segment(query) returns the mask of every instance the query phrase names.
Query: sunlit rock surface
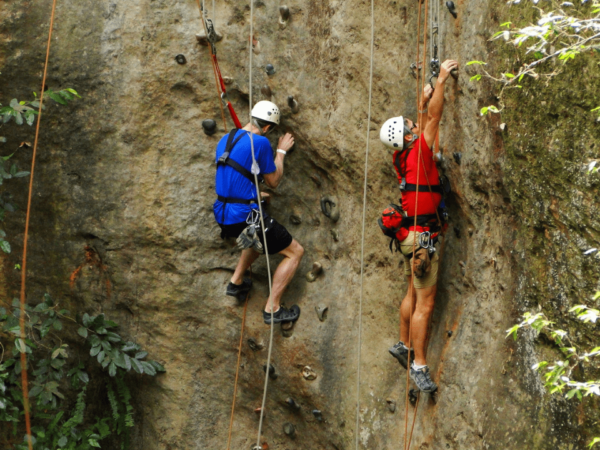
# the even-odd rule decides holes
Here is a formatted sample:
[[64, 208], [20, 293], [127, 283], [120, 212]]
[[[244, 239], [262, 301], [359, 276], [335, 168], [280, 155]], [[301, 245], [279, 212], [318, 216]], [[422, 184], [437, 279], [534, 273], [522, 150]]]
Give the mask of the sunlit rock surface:
[[[197, 449], [226, 447], [243, 307], [223, 292], [239, 256], [230, 243], [222, 242], [211, 211], [214, 198], [214, 147], [225, 133], [207, 48], [199, 45], [196, 36], [203, 29], [193, 0], [124, 0], [120, 2], [83, 0], [58, 3], [47, 85], [53, 89], [72, 87], [84, 97], [64, 108], [48, 104], [42, 122], [29, 251], [29, 299], [33, 302], [47, 291], [79, 314], [104, 312], [167, 367], [167, 373], [151, 380], [130, 378], [137, 405], [135, 449]], [[464, 63], [476, 59], [490, 62], [490, 70], [511, 70], [508, 60], [513, 53], [488, 40], [510, 13], [503, 2], [457, 1], [458, 20], [441, 7], [440, 55], [461, 61], [459, 81], [448, 80], [441, 133], [442, 169], [450, 179], [454, 193], [448, 201], [452, 221], [447, 235], [428, 357], [440, 393], [420, 398], [412, 449], [583, 449], [594, 432], [592, 400], [581, 404], [545, 398], [542, 380], [529, 369], [539, 358], [558, 355], [548, 342], [526, 335], [516, 342], [505, 340], [505, 332], [525, 310], [540, 306], [564, 327], [576, 328], [568, 313], [569, 306], [587, 300], [598, 285], [598, 264], [581, 253], [599, 244], [600, 226], [597, 215], [598, 181], [586, 176], [585, 163], [597, 154], [600, 131], [592, 113], [600, 86], [597, 61], [584, 57], [548, 87], [526, 80], [522, 91], [508, 94], [506, 114], [480, 117], [479, 108], [495, 103], [493, 84], [468, 82], [473, 73]], [[284, 181], [274, 193], [270, 211], [306, 248], [305, 259], [283, 300], [302, 307], [302, 315], [289, 338], [275, 328], [273, 360], [278, 378], [270, 381], [262, 439], [273, 449], [354, 449], [362, 196], [367, 128], [370, 21], [369, 1], [291, 0], [288, 21], [280, 25], [279, 3], [255, 2], [254, 102], [266, 98], [260, 89], [267, 85], [283, 113], [282, 129], [295, 133], [297, 148], [287, 157]], [[417, 2], [376, 1], [375, 58], [366, 222], [359, 441], [363, 449], [399, 448], [404, 440], [406, 373], [386, 350], [398, 340], [398, 307], [407, 287], [403, 272], [376, 223], [380, 210], [400, 197], [389, 153], [378, 141], [379, 126], [392, 115], [415, 116], [415, 82], [408, 69], [416, 54]], [[40, 87], [51, 2], [11, 1], [0, 4], [0, 102], [26, 98]], [[244, 334], [232, 449], [248, 449], [256, 440], [269, 333], [260, 314], [268, 294], [266, 265], [263, 257], [253, 267], [253, 284]], [[236, 111], [242, 120], [248, 116], [249, 3], [216, 1], [216, 28], [223, 38], [217, 45], [219, 61]], [[19, 261], [27, 186], [26, 177], [7, 184], [21, 210], [7, 217], [6, 227], [15, 251], [3, 261], [9, 295], [19, 287], [13, 265]], [[2, 154], [12, 153], [22, 140], [33, 140], [32, 128], [5, 126]], [[340, 219], [335, 224], [321, 213], [320, 198], [333, 195], [340, 201]], [[579, 326], [581, 343], [598, 343], [597, 328]], [[99, 263], [85, 264], [70, 288], [70, 276], [86, 259], [86, 245]], [[201, 131], [203, 119], [215, 119], [219, 131], [209, 138]], [[305, 277], [317, 260], [324, 271], [312, 284]], [[22, 168], [30, 162], [30, 150], [17, 154]], [[284, 423], [295, 425], [295, 441], [284, 433]], [[319, 321], [316, 306], [328, 306], [326, 320]], [[317, 377], [310, 381], [302, 375], [308, 365]], [[297, 412], [286, 404], [290, 396], [302, 407]], [[286, 99], [295, 98], [299, 111], [294, 115]], [[267, 76], [266, 65], [272, 64], [276, 73]], [[387, 399], [398, 405], [391, 413]], [[409, 430], [414, 409], [409, 405]], [[186, 65], [174, 60], [184, 54]], [[321, 410], [322, 422], [311, 412]], [[248, 338], [260, 345], [253, 351]], [[462, 153], [459, 165], [452, 153]]]

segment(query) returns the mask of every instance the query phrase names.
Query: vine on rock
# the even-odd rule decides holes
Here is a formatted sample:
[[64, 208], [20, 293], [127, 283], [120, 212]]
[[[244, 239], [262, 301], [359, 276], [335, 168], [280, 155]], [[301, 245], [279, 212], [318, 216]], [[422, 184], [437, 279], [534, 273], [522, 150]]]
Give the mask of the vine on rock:
[[[13, 427], [0, 426], [11, 433], [0, 437], [9, 441], [18, 437], [20, 430], [18, 424], [23, 411], [23, 401], [20, 376], [21, 364], [18, 356], [22, 351], [28, 354], [28, 370], [32, 374], [29, 393], [33, 423], [31, 439], [35, 450], [67, 449], [72, 450], [88, 450], [102, 447], [101, 442], [112, 435], [110, 442], [125, 450], [129, 445], [129, 431], [134, 425], [132, 398], [125, 377], [131, 372], [153, 376], [166, 370], [158, 361], [147, 360], [148, 353], [133, 341], [125, 341], [117, 331], [118, 325], [101, 314], [96, 316], [84, 314], [79, 324], [46, 293], [42, 302], [35, 306], [26, 305], [26, 339], [20, 338], [19, 317], [19, 300], [15, 299], [10, 307], [0, 307], [0, 335], [15, 335], [11, 349], [0, 344], [0, 422]], [[109, 413], [86, 414], [86, 396], [91, 382], [90, 373], [96, 374], [95, 385], [100, 384], [110, 406]], [[65, 325], [77, 326], [77, 333], [83, 340], [89, 356], [86, 360], [69, 356], [69, 345], [63, 342], [65, 332], [59, 334]], [[21, 443], [17, 441], [12, 444], [15, 450], [27, 450], [27, 435]], [[12, 357], [4, 358], [9, 349]]]

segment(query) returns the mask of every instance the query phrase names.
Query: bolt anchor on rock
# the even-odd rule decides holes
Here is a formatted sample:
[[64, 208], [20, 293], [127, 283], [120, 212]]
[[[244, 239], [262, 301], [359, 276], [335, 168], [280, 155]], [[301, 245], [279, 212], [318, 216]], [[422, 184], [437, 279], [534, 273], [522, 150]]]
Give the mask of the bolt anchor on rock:
[[317, 278], [323, 271], [322, 264], [318, 262], [313, 262], [313, 266], [311, 271], [307, 273], [306, 277], [308, 282], [314, 282]]
[[186, 64], [187, 61], [185, 56], [183, 54], [179, 54], [175, 56], [175, 60], [178, 64], [182, 65]]
[[322, 422], [323, 420], [322, 413], [320, 410], [316, 409], [312, 411], [313, 416], [315, 417], [318, 422]]
[[272, 64], [268, 64], [265, 66], [265, 70], [268, 75], [274, 75], [276, 71], [273, 65]]

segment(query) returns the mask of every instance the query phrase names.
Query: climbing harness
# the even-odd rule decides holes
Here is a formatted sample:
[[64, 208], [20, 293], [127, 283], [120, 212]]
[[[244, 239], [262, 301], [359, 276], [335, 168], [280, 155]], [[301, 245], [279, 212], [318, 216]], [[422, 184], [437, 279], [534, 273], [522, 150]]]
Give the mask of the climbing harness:
[[[20, 306], [19, 324], [20, 326], [20, 338], [24, 343], [26, 339], [25, 320], [26, 285], [27, 263], [27, 253], [28, 235], [31, 211], [31, 205], [35, 165], [40, 127], [42, 117], [44, 94], [46, 83], [47, 73], [51, 43], [57, 0], [53, 0], [48, 37], [45, 61], [40, 94], [38, 114], [32, 158], [26, 215], [24, 234], [21, 275]], [[26, 351], [20, 352], [23, 403], [26, 427], [28, 449], [33, 450], [31, 426], [29, 396], [27, 369], [27, 362]]]
[[[240, 234], [236, 240], [238, 249], [242, 250], [250, 248], [261, 254], [265, 253], [263, 245], [258, 237], [258, 233], [261, 232], [260, 219], [260, 211], [257, 209], [252, 209], [246, 220], [247, 226]], [[268, 230], [268, 228], [264, 230], [263, 237]]]
[[[250, 183], [254, 184], [254, 172], [259, 172], [258, 164], [253, 160], [252, 171], [249, 171], [240, 164], [231, 158], [231, 153], [236, 145], [244, 135], [246, 133], [241, 133], [235, 138], [239, 129], [235, 128], [230, 131], [226, 144], [225, 150], [217, 162], [217, 171], [220, 167], [229, 166], [245, 177]], [[226, 204], [244, 204], [249, 205], [254, 204], [258, 204], [258, 196], [250, 199], [243, 199], [218, 195], [218, 200], [224, 204], [222, 210], [222, 220], [224, 223]]]
[[[213, 20], [208, 18], [208, 13], [207, 9], [204, 5], [204, 0], [201, 5], [200, 0], [197, 0], [200, 11], [201, 18], [205, 32], [214, 73], [218, 93], [220, 100], [219, 102], [226, 131], [227, 125], [223, 110], [223, 106], [222, 102], [227, 106], [234, 124], [238, 128], [242, 128], [241, 124], [230, 101], [229, 101], [223, 78], [220, 69], [217, 58], [216, 43], [218, 38], [214, 26]], [[213, 4], [213, 18], [214, 20], [214, 2]]]
[[355, 434], [355, 450], [359, 449], [360, 404], [361, 364], [362, 321], [362, 304], [364, 292], [364, 266], [365, 234], [366, 212], [367, 207], [368, 165], [370, 145], [370, 129], [372, 109], [373, 76], [374, 54], [374, 32], [375, 28], [374, 11], [374, 0], [371, 0], [371, 24], [370, 57], [369, 87], [368, 116], [366, 127], [366, 143], [364, 173], [363, 196], [362, 226], [361, 235], [361, 259], [360, 282], [358, 321], [357, 352], [357, 373], [356, 396], [356, 411]]

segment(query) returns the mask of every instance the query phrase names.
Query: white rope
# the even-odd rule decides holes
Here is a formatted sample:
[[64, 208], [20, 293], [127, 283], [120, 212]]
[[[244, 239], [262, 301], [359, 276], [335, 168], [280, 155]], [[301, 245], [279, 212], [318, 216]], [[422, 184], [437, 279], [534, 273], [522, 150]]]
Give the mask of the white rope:
[[[253, 97], [253, 73], [252, 69], [253, 59], [253, 9], [254, 1], [250, 0], [250, 18], [249, 73], [249, 111], [250, 133], [252, 160], [253, 169], [259, 165], [255, 158], [252, 129], [253, 125], [252, 117]], [[257, 441], [256, 446], [260, 448], [260, 444], [266, 399], [268, 388], [270, 361], [271, 363], [272, 348], [274, 332], [274, 317], [273, 304], [271, 304], [271, 316], [270, 333], [263, 394], [260, 413]], [[252, 170], [254, 176], [260, 215], [260, 220], [263, 233], [263, 243], [266, 257], [268, 277], [269, 293], [269, 298], [272, 298], [272, 284], [270, 264], [263, 213], [261, 202], [261, 195], [256, 170]]]
[[357, 366], [356, 406], [355, 445], [355, 450], [358, 450], [359, 446], [360, 404], [361, 363], [362, 322], [362, 307], [364, 279], [364, 254], [367, 192], [368, 168], [368, 161], [370, 145], [370, 133], [371, 113], [373, 74], [374, 46], [374, 0], [371, 0], [371, 32], [370, 55], [369, 95], [368, 110], [368, 116], [366, 138], [366, 145], [364, 175], [363, 202], [362, 224], [361, 245], [361, 261], [360, 284], [358, 324]]

